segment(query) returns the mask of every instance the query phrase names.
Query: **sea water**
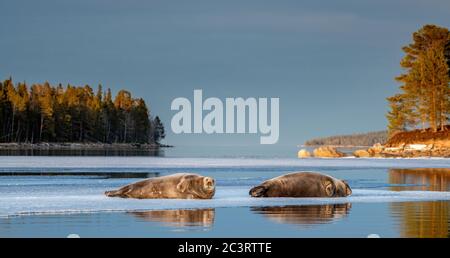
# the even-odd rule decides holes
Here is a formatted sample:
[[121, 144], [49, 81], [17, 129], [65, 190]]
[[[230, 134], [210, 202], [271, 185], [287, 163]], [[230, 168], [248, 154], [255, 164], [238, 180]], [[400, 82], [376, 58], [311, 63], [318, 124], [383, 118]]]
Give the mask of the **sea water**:
[[[163, 157], [57, 156], [0, 156], [0, 237], [45, 236], [65, 237], [70, 234], [77, 234], [83, 237], [93, 236], [194, 237], [239, 237], [250, 236], [285, 237], [335, 237], [344, 236], [365, 237], [370, 234], [377, 234], [383, 237], [415, 237], [419, 236], [448, 237], [450, 225], [450, 162], [446, 159], [357, 159], [353, 158], [333, 159], [299, 159], [288, 157], [247, 156], [231, 157], [224, 156], [216, 157], [183, 157], [167, 155]], [[104, 192], [141, 179], [135, 176], [161, 176], [181, 171], [197, 173], [214, 177], [217, 185], [216, 194], [212, 200], [138, 200], [105, 197]], [[270, 178], [293, 171], [318, 171], [348, 181], [354, 193], [347, 198], [252, 198], [247, 194], [250, 188]]]

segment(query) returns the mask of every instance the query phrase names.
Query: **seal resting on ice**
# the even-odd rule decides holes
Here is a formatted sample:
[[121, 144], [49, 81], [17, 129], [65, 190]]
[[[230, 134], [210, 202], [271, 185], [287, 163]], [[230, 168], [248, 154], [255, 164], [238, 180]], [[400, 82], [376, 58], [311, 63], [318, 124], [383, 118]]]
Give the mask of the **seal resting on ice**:
[[109, 197], [133, 198], [142, 199], [160, 199], [158, 198], [167, 199], [210, 199], [214, 196], [215, 190], [215, 181], [212, 177], [207, 177], [196, 174], [184, 173], [179, 173], [170, 175], [148, 179], [127, 185], [117, 190], [110, 191], [106, 191], [105, 195]]
[[324, 174], [312, 172], [295, 172], [270, 179], [257, 186], [252, 188], [249, 193], [253, 197], [345, 197], [353, 193], [346, 181], [334, 178]]

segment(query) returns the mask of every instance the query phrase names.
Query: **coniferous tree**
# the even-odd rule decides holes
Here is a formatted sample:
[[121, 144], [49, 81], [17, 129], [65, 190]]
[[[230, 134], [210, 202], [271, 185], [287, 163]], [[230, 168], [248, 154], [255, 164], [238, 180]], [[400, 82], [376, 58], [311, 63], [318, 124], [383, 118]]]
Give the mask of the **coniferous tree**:
[[[29, 90], [25, 82], [14, 85], [12, 79], [10, 78], [0, 83], [0, 142], [95, 142], [112, 143], [116, 142], [129, 143], [155, 143], [164, 137], [163, 126], [158, 116], [156, 122], [151, 119], [150, 112], [144, 100], [140, 98], [134, 100], [130, 92], [121, 90], [113, 100], [110, 88], [104, 92], [100, 84], [95, 92], [89, 85], [78, 87], [70, 85], [64, 87], [60, 84], [53, 88], [47, 81], [43, 84], [33, 84]], [[158, 128], [158, 138], [154, 136], [153, 124]]]
[[406, 130], [407, 124], [407, 119], [405, 113], [405, 106], [402, 100], [403, 96], [399, 94], [388, 98], [390, 109], [390, 110], [387, 115], [388, 123], [388, 131], [390, 135], [391, 135], [397, 132]]
[[105, 126], [105, 140], [103, 141], [110, 143], [115, 142], [117, 141], [115, 133], [117, 128], [118, 128], [118, 121], [115, 107], [112, 101], [112, 97], [111, 90], [107, 89], [103, 103], [102, 118], [103, 123]]
[[3, 82], [0, 81], [0, 123], [1, 121], [0, 128], [0, 142], [2, 141], [1, 137], [4, 135], [4, 128], [5, 124], [4, 119], [5, 99], [5, 95], [4, 91]]
[[133, 103], [130, 92], [123, 90], [121, 90], [117, 95], [114, 101], [114, 104], [117, 110], [118, 110], [117, 114], [120, 122], [123, 126], [122, 128], [119, 128], [119, 141], [122, 142], [128, 142], [129, 130], [130, 130], [131, 122], [131, 111]]
[[18, 95], [12, 81], [10, 79], [6, 85], [6, 89], [7, 99], [8, 100], [11, 111], [11, 117], [10, 125], [9, 129], [10, 129], [8, 137], [9, 137], [10, 141], [14, 141], [13, 137], [15, 124], [15, 121], [17, 110]]
[[165, 134], [164, 127], [159, 117], [157, 115], [154, 120], [154, 122], [153, 137], [156, 142], [159, 142], [160, 140], [165, 138]]
[[429, 126], [433, 132], [440, 130], [445, 130], [450, 110], [449, 70], [450, 56], [449, 48], [450, 40], [450, 33], [448, 29], [432, 25], [426, 25], [422, 28], [413, 34], [413, 42], [403, 48], [405, 55], [401, 62], [401, 66], [407, 72], [395, 78], [403, 85], [399, 88], [404, 92], [395, 96], [388, 98], [391, 110], [387, 116], [389, 123], [388, 127], [390, 131], [405, 130], [409, 128], [414, 129], [419, 123], [424, 131]]
[[143, 99], [137, 99], [133, 107], [132, 114], [132, 119], [134, 122], [134, 131], [133, 136], [134, 134], [134, 140], [132, 141], [139, 143], [144, 143], [149, 140], [150, 128], [150, 123], [149, 119], [147, 119], [149, 116], [149, 111]]
[[17, 89], [17, 91], [15, 107], [17, 110], [17, 128], [15, 134], [15, 140], [16, 142], [20, 142], [22, 138], [21, 135], [22, 135], [24, 131], [24, 127], [27, 128], [25, 125], [26, 125], [28, 121], [27, 118], [28, 118], [27, 113], [27, 108], [29, 100], [29, 95], [27, 87], [25, 83], [19, 83]]

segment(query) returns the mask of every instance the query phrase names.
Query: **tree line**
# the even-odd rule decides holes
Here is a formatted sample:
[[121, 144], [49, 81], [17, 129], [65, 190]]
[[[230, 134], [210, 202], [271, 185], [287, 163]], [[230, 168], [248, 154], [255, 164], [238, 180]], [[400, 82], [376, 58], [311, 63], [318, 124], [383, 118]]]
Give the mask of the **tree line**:
[[443, 131], [446, 130], [450, 112], [450, 90], [449, 86], [450, 76], [450, 33], [448, 29], [434, 25], [425, 25], [412, 35], [413, 42], [402, 48], [405, 54], [400, 63], [405, 72], [395, 79], [401, 83], [400, 89], [401, 93], [395, 95], [388, 98], [390, 110], [387, 115], [388, 123], [388, 131], [391, 134], [401, 131], [407, 131], [421, 128], [424, 132], [429, 127], [431, 132]]
[[89, 142], [112, 143], [159, 143], [165, 136], [164, 127], [159, 117], [152, 118], [145, 102], [142, 98], [133, 98], [130, 92], [125, 90], [120, 90], [114, 98], [109, 87], [105, 92], [100, 84], [95, 91], [90, 85], [81, 86], [63, 85], [52, 86], [47, 82], [40, 84], [33, 84], [29, 87], [25, 82], [14, 83], [10, 78], [0, 82], [0, 142], [36, 143], [43, 142]]
[[312, 139], [305, 142], [306, 147], [307, 146], [329, 145], [336, 146], [372, 146], [377, 143], [382, 143], [386, 142], [387, 138], [387, 131], [379, 131], [375, 132], [372, 132], [355, 134], [345, 135], [332, 136]]

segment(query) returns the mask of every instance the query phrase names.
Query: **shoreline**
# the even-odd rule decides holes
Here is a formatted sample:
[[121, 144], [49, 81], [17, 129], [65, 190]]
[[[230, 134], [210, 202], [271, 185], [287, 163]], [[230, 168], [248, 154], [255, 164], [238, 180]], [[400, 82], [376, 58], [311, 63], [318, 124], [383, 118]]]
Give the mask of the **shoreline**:
[[[424, 157], [450, 158], [450, 148], [447, 143], [444, 144], [435, 142], [431, 144], [416, 143], [412, 144], [390, 145], [387, 144], [383, 145], [378, 143], [369, 148], [365, 147], [361, 148], [362, 147], [337, 147], [333, 145], [319, 146], [311, 152], [306, 149], [302, 149], [298, 151], [297, 156], [299, 158], [309, 158], [313, 157], [320, 158], [344, 158], [348, 157], [363, 158], [411, 158]], [[354, 151], [348, 152], [349, 149], [354, 149]]]
[[154, 143], [150, 144], [128, 143], [76, 143], [72, 142], [56, 143], [43, 142], [41, 143], [0, 143], [0, 150], [157, 150], [161, 148], [170, 148], [175, 146], [161, 144], [156, 144]]
[[373, 147], [370, 145], [331, 145], [323, 144], [320, 144], [316, 145], [298, 145], [298, 147], [302, 147], [306, 148], [309, 147], [314, 148], [327, 146], [335, 148], [364, 148]]

